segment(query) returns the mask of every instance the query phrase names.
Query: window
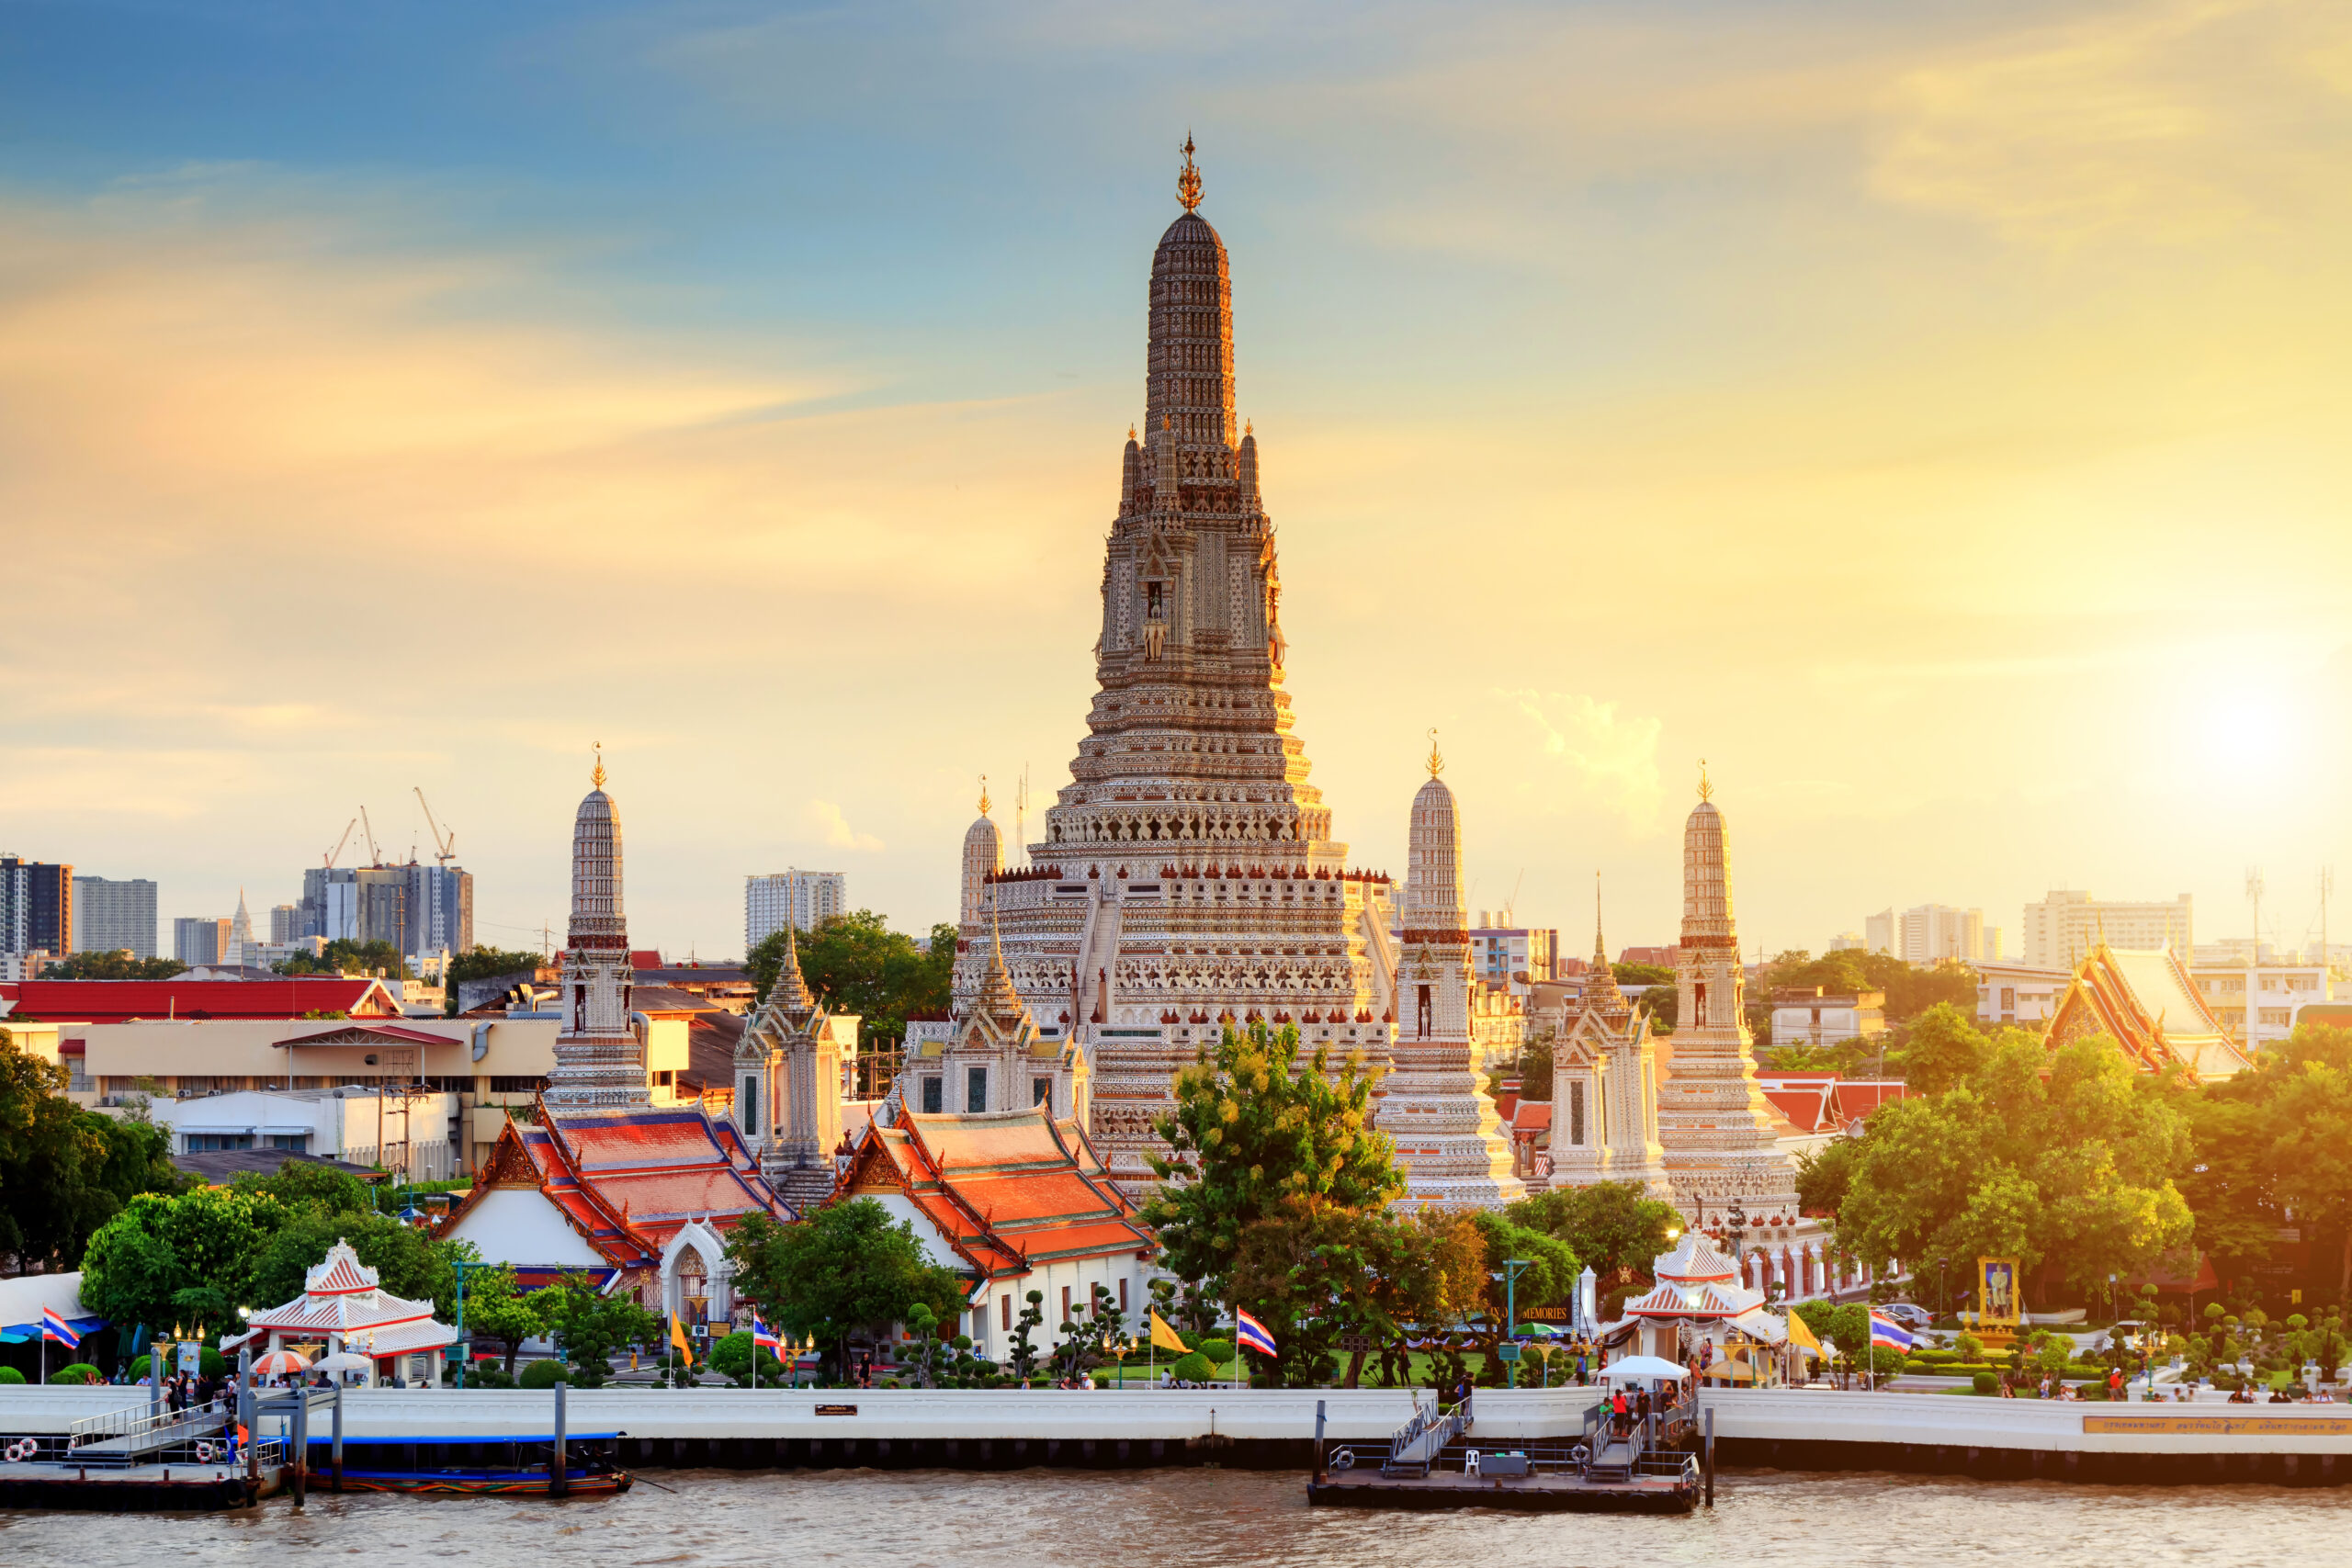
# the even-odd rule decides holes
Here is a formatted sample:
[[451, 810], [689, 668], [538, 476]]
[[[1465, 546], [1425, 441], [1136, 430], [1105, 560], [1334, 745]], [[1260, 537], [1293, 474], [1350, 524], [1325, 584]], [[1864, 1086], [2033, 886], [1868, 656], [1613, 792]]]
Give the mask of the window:
[[509, 1076], [492, 1076], [490, 1080], [492, 1092], [504, 1094], [526, 1094], [537, 1092], [546, 1087], [546, 1078], [537, 1077]]
[[268, 1148], [307, 1153], [310, 1135], [307, 1132], [293, 1134], [268, 1134]]
[[999, 1297], [1001, 1311], [1001, 1325], [1003, 1330], [1009, 1332], [1012, 1325], [1012, 1302], [1010, 1291]]
[[254, 1146], [251, 1134], [188, 1134], [187, 1137], [187, 1153], [211, 1152], [226, 1150], [247, 1150]]
[[2016, 988], [2006, 987], [2001, 988], [2000, 1009], [2005, 1013], [2014, 1013], [2016, 1007]]
[[756, 1136], [758, 1133], [758, 1079], [747, 1076], [742, 1081], [738, 1100], [741, 1122], [746, 1136]]
[[1065, 1285], [1060, 1288], [1061, 1320], [1065, 1325], [1071, 1321], [1070, 1303], [1071, 1299], [1071, 1287]]
[[1417, 1021], [1419, 1038], [1428, 1038], [1432, 1031], [1431, 1018], [1432, 1012], [1432, 986], [1426, 984], [1418, 986], [1418, 1013]]
[[1049, 1106], [1052, 1090], [1052, 1079], [1048, 1077], [1035, 1077], [1033, 1081], [1033, 1106]]
[[980, 1112], [987, 1111], [987, 1069], [983, 1067], [967, 1068], [967, 1111]]
[[1569, 1099], [1569, 1143], [1581, 1147], [1585, 1143], [1585, 1084], [1579, 1080], [1571, 1082]]
[[944, 1079], [937, 1076], [927, 1076], [922, 1080], [922, 1109], [925, 1113], [938, 1114], [944, 1111]]
[[1703, 982], [1697, 982], [1693, 987], [1693, 1017], [1691, 1023], [1693, 1028], [1705, 1028], [1708, 1022], [1707, 999], [1707, 985]]
[[1128, 1310], [1128, 1280], [1124, 1276], [1119, 1279], [1117, 1296], [1119, 1311], [1124, 1318]]

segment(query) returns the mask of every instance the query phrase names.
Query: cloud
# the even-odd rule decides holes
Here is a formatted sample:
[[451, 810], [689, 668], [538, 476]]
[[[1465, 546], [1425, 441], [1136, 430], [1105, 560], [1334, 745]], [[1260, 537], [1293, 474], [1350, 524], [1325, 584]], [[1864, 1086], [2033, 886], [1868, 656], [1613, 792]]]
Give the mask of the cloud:
[[2012, 240], [2062, 250], [2116, 233], [2177, 244], [2225, 234], [2240, 225], [2292, 220], [2338, 197], [2352, 100], [2344, 63], [2352, 50], [2352, 10], [2295, 0], [2191, 0], [2128, 9], [2018, 35], [1904, 73], [1890, 96], [1888, 121], [1871, 176], [1878, 192], [1897, 201], [1975, 216]]
[[1503, 694], [1539, 728], [1543, 754], [1561, 760], [1585, 799], [1622, 815], [1636, 829], [1655, 824], [1663, 799], [1657, 752], [1663, 726], [1658, 718], [1621, 716], [1616, 702], [1601, 702], [1586, 695], [1521, 690]]
[[828, 847], [864, 852], [881, 852], [885, 846], [879, 838], [855, 831], [847, 821], [842, 808], [835, 803], [811, 798], [804, 811], [804, 818], [810, 829], [819, 834]]

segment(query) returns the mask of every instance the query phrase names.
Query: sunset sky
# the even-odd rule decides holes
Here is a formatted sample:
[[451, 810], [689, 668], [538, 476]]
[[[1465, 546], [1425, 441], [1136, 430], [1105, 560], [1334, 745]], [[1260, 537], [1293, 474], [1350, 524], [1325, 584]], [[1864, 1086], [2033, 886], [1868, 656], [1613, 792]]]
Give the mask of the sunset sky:
[[909, 930], [953, 915], [956, 849], [985, 771], [1005, 820], [1024, 762], [1041, 806], [1066, 779], [1092, 687], [1095, 594], [1126, 427], [1141, 414], [1147, 274], [1189, 130], [1233, 267], [1239, 413], [1254, 422], [1280, 544], [1297, 731], [1359, 863], [1396, 872], [1432, 724], [1464, 807], [1474, 909], [1505, 904], [1587, 950], [1597, 870], [1613, 947], [1674, 937], [1682, 821], [1703, 756], [1728, 820], [1743, 941], [1815, 950], [1888, 904], [1981, 905], [2017, 951], [2019, 905], [2060, 886], [2121, 898], [2195, 894], [2200, 940], [2246, 932], [2245, 868], [2266, 869], [2265, 935], [2295, 945], [2316, 934], [2318, 867], [2352, 864], [2352, 3], [1181, 6], [0, 4], [0, 850], [161, 884], [163, 919], [286, 902], [363, 803], [388, 853], [432, 852], [411, 786], [422, 785], [478, 881], [478, 937], [514, 947], [564, 921], [570, 821], [601, 739], [626, 829], [631, 933], [679, 954], [741, 952], [743, 874], [816, 865]]

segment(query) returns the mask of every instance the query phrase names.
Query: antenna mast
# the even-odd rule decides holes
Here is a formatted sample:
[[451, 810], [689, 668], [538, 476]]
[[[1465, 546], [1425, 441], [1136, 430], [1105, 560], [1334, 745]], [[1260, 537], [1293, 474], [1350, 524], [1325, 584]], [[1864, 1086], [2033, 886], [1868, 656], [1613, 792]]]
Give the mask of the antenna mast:
[[2249, 956], [2249, 965], [2258, 965], [2260, 962], [2260, 905], [2265, 890], [2264, 877], [2260, 867], [2255, 866], [2248, 869], [2245, 882], [2245, 893], [2252, 906], [2253, 924], [2253, 949]]
[[1021, 858], [1020, 864], [1027, 865], [1027, 847], [1025, 830], [1025, 816], [1029, 799], [1029, 765], [1024, 761], [1016, 787], [1016, 852]]

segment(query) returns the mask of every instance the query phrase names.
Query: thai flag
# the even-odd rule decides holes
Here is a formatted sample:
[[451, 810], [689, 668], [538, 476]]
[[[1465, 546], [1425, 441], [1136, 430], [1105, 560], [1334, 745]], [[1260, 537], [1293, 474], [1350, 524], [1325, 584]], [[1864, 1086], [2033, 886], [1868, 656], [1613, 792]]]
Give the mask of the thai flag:
[[1236, 1307], [1237, 1339], [1240, 1347], [1271, 1357], [1277, 1355], [1276, 1345], [1272, 1336], [1261, 1322], [1244, 1310]]
[[781, 1337], [755, 1315], [752, 1327], [755, 1352], [760, 1349], [764, 1349], [776, 1353], [780, 1359], [782, 1345]]
[[1915, 1348], [1916, 1341], [1913, 1334], [1898, 1323], [1873, 1311], [1870, 1314], [1870, 1341], [1872, 1348], [1885, 1348], [1906, 1353]]
[[42, 1336], [44, 1340], [60, 1343], [69, 1348], [77, 1348], [81, 1336], [69, 1323], [52, 1308], [44, 1307], [42, 1317]]

